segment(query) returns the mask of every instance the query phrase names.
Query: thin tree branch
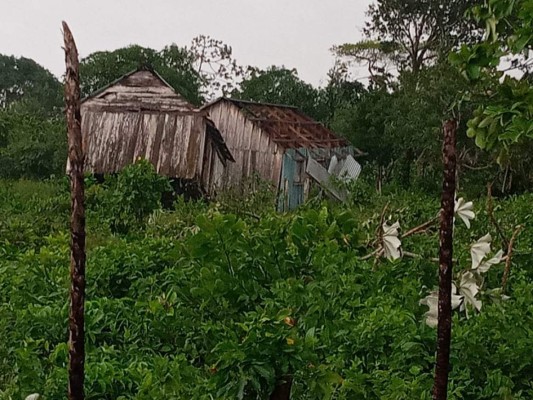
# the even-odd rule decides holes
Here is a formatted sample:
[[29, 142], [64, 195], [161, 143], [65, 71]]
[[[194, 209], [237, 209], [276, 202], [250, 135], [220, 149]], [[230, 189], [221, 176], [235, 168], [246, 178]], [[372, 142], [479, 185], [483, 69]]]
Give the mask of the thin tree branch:
[[367, 260], [371, 258], [376, 255], [382, 251], [382, 247], [380, 245], [380, 247], [371, 253], [366, 255], [367, 256], [362, 257], [361, 260]]
[[521, 231], [524, 227], [523, 225], [518, 225], [515, 229], [509, 242], [507, 250], [506, 260], [504, 274], [502, 280], [502, 293], [505, 293], [507, 286], [508, 279], [510, 275], [514, 243], [517, 237]]
[[440, 212], [439, 211], [439, 215], [436, 217], [418, 226], [411, 229], [400, 237], [405, 238], [413, 235], [420, 232], [424, 231], [428, 228], [435, 224], [435, 223], [439, 221]]
[[494, 215], [493, 199], [492, 192], [492, 184], [487, 185], [487, 212], [490, 221], [494, 226], [499, 236], [505, 249], [509, 247], [509, 242], [505, 236], [501, 228]]

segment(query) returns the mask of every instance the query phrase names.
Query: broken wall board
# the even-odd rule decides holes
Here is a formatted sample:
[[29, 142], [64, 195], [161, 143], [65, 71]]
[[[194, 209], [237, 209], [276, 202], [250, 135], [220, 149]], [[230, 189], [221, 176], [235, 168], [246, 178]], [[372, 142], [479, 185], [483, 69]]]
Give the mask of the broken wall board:
[[309, 157], [307, 162], [306, 173], [312, 178], [324, 189], [334, 196], [337, 200], [341, 201], [345, 201], [347, 197], [347, 193], [345, 191], [335, 187], [334, 186], [331, 180], [331, 176], [325, 168], [313, 158]]

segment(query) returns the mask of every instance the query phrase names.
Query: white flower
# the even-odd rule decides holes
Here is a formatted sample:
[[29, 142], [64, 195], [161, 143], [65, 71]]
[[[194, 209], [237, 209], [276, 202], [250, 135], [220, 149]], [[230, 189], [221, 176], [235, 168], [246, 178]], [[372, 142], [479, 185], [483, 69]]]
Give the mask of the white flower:
[[[479, 291], [479, 287], [476, 278], [472, 272], [465, 272], [461, 277], [459, 289], [459, 293], [464, 297], [464, 302], [462, 305], [461, 309], [466, 309], [466, 305], [470, 305], [474, 307], [478, 311], [480, 311], [482, 306], [482, 302], [475, 298]], [[468, 309], [467, 314], [468, 316]]]
[[429, 309], [424, 315], [426, 319], [425, 321], [428, 326], [433, 327], [437, 327], [438, 323], [438, 292], [435, 291], [430, 293], [426, 298], [420, 300], [420, 305], [425, 305], [429, 307]]
[[399, 234], [398, 229], [400, 228], [399, 221], [390, 226], [385, 222], [382, 227], [383, 231], [383, 243], [384, 255], [390, 260], [394, 260], [400, 258], [401, 256], [400, 250], [401, 242], [398, 237]]
[[[419, 301], [421, 305], [427, 305], [430, 309], [424, 314], [426, 318], [425, 322], [428, 326], [433, 327], [437, 327], [438, 323], [438, 291], [433, 291], [425, 298]], [[463, 296], [457, 295], [457, 290], [456, 285], [452, 283], [451, 299], [452, 303], [452, 311], [462, 305], [463, 300]]]
[[25, 400], [38, 400], [40, 399], [40, 395], [37, 393], [33, 393], [35, 394], [32, 394], [26, 397]]
[[483, 259], [491, 250], [491, 241], [492, 239], [490, 233], [481, 238], [475, 243], [471, 247], [472, 269], [475, 269], [479, 267]]
[[503, 256], [503, 252], [504, 251], [500, 250], [494, 255], [494, 257], [481, 263], [476, 270], [480, 273], [484, 273], [488, 271], [493, 265], [496, 265], [502, 262]]
[[470, 227], [470, 220], [475, 219], [475, 214], [473, 211], [473, 202], [466, 202], [462, 197], [455, 201], [455, 207], [454, 211], [457, 216], [462, 219], [462, 220], [469, 229]]

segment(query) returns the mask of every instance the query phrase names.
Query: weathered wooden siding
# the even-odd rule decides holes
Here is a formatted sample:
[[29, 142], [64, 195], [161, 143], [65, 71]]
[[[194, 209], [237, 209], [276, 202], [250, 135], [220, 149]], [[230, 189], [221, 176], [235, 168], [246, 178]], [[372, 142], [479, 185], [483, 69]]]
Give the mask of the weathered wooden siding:
[[171, 177], [187, 179], [198, 179], [202, 176], [207, 121], [205, 112], [197, 110], [170, 87], [166, 83], [159, 75], [152, 71], [139, 70], [125, 76], [84, 100], [81, 107], [82, 119], [82, 132], [86, 157], [85, 168], [87, 172], [98, 173], [115, 173], [140, 158], [148, 159], [155, 167], [159, 174]]
[[151, 71], [145, 71], [141, 70], [131, 74], [104, 88], [94, 94], [82, 104], [82, 112], [89, 109], [94, 110], [120, 111], [127, 110], [133, 111], [138, 110], [156, 110], [191, 111], [194, 107], [178, 94], [161, 79], [158, 75]]
[[148, 159], [155, 167], [158, 173], [162, 175], [187, 179], [194, 179], [201, 177], [203, 154], [205, 139], [205, 122], [201, 114], [175, 112], [169, 111], [160, 113], [143, 111], [134, 112], [130, 111], [121, 112], [115, 111], [85, 111], [82, 117], [82, 128], [86, 157], [85, 168], [87, 172], [98, 173], [115, 173], [140, 158]]
[[228, 188], [239, 184], [245, 178], [252, 176], [255, 172], [264, 180], [271, 181], [276, 189], [279, 187], [284, 149], [278, 145], [257, 125], [245, 118], [240, 109], [229, 102], [221, 101], [208, 108], [209, 115], [221, 133], [228, 148], [235, 159], [235, 163], [228, 163], [224, 171], [222, 163], [218, 163], [212, 166], [214, 179], [210, 184], [220, 189]]
[[[210, 185], [216, 185], [223, 189], [239, 184], [245, 178], [257, 172], [261, 178], [272, 182], [278, 190], [279, 197], [278, 207], [282, 210], [290, 210], [303, 203], [309, 192], [312, 182], [306, 171], [308, 156], [319, 162], [327, 168], [333, 155], [343, 159], [347, 154], [362, 153], [350, 146], [348, 142], [318, 122], [305, 115], [293, 107], [222, 98], [204, 107], [220, 131], [236, 162], [212, 176], [220, 177], [220, 183], [210, 181]], [[209, 165], [211, 169], [216, 170], [217, 166], [215, 162]]]
[[204, 156], [202, 176], [201, 182], [204, 189], [211, 195], [215, 195], [217, 191], [223, 187], [223, 177], [227, 164], [222, 162], [222, 161], [216, 150], [216, 146], [212, 139], [208, 137], [206, 141]]

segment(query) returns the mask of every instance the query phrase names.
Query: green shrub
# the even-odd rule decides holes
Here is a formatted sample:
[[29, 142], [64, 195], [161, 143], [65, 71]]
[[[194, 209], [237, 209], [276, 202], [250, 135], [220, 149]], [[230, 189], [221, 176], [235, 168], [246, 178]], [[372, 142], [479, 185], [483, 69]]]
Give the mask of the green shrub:
[[[433, 261], [439, 241], [435, 235], [416, 235], [405, 239], [405, 246], [423, 257], [376, 264], [360, 259], [372, 239], [385, 204], [389, 203], [386, 218], [402, 221], [402, 228], [414, 227], [436, 215], [439, 200], [419, 193], [398, 192], [391, 196], [377, 196], [365, 205], [315, 203], [286, 214], [263, 211], [259, 218], [244, 218], [201, 203], [179, 201], [174, 210], [150, 212], [129, 222], [134, 234], [121, 236], [96, 227], [109, 220], [98, 214], [106, 196], [113, 194], [115, 180], [103, 185], [89, 185], [88, 192], [92, 194], [88, 239], [86, 327], [86, 391], [88, 399], [146, 399], [173, 398], [202, 399], [266, 399], [281, 376], [293, 376], [293, 400], [328, 399], [430, 399], [437, 334], [423, 322], [426, 309], [418, 303], [437, 282], [437, 265]], [[0, 185], [0, 210], [6, 215], [23, 219], [30, 230], [29, 221], [41, 219], [50, 223], [43, 238], [21, 237], [16, 246], [0, 241], [0, 399], [21, 398], [38, 391], [47, 399], [63, 399], [67, 385], [67, 326], [69, 275], [68, 196], [64, 183], [21, 181]], [[449, 399], [486, 400], [496, 398], [532, 399], [530, 350], [533, 328], [531, 254], [532, 229], [526, 227], [517, 241], [507, 301], [497, 302], [484, 298], [482, 313], [470, 315], [455, 314]], [[520, 196], [495, 203], [495, 213], [505, 231], [531, 219], [530, 196]], [[478, 217], [471, 231], [457, 230], [459, 264], [466, 262], [462, 254], [470, 242], [491, 227], [480, 203], [475, 205]], [[487, 275], [488, 282], [501, 282], [502, 268], [493, 268]], [[16, 236], [17, 226], [5, 226], [2, 235]], [[151, 176], [149, 166], [133, 166]]]
[[218, 194], [213, 200], [217, 202], [220, 209], [227, 212], [234, 213], [241, 216], [246, 216], [255, 215], [264, 211], [274, 211], [276, 204], [276, 192], [271, 182], [263, 180], [256, 173], [252, 176], [242, 180], [239, 185], [225, 190]]
[[94, 183], [87, 188], [88, 196], [88, 205], [108, 222], [113, 232], [126, 233], [136, 226], [143, 226], [146, 222], [149, 215], [155, 210], [161, 208], [161, 201], [163, 194], [172, 190], [168, 179], [157, 174], [152, 164], [145, 160], [140, 160], [123, 169], [119, 174], [107, 177], [105, 184], [101, 187]]
[[65, 174], [67, 155], [66, 130], [63, 118], [57, 117], [48, 117], [36, 114], [32, 114], [24, 110], [15, 111], [0, 111], [0, 178], [9, 178], [16, 179], [20, 178], [41, 179], [48, 178], [53, 175], [60, 176]]

